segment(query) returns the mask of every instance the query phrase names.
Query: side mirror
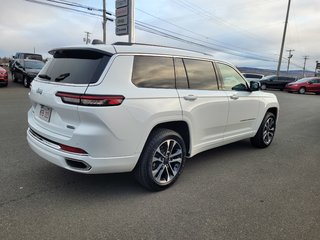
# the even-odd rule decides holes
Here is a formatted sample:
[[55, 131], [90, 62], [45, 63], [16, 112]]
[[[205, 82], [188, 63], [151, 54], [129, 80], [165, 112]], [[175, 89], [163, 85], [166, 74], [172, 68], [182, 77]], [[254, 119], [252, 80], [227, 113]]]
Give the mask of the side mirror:
[[260, 82], [256, 81], [250, 81], [250, 91], [259, 91], [261, 87], [261, 86]]
[[313, 82], [311, 81], [309, 81], [308, 84], [313, 84]]

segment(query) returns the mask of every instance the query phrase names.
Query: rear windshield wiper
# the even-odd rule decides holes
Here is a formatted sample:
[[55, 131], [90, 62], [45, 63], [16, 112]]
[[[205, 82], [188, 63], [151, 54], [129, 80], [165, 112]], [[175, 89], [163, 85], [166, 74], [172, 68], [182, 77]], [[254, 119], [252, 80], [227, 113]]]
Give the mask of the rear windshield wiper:
[[63, 73], [65, 74], [61, 74], [59, 77], [55, 78], [56, 83], [57, 82], [61, 81], [70, 76], [70, 73]]
[[38, 77], [41, 78], [49, 80], [52, 80], [50, 79], [52, 78], [47, 75], [43, 74], [39, 74]]

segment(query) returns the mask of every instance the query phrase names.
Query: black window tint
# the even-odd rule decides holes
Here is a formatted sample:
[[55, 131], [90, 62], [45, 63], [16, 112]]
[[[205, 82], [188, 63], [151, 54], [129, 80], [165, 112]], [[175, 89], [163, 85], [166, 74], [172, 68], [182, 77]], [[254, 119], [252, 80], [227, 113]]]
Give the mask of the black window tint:
[[229, 66], [224, 64], [218, 63], [218, 66], [221, 74], [223, 85], [224, 90], [229, 90], [244, 91], [248, 89], [247, 86], [246, 82], [240, 75], [236, 70]]
[[189, 86], [191, 89], [206, 90], [217, 90], [218, 88], [216, 75], [212, 63], [207, 61], [184, 59], [185, 67], [186, 67], [187, 75], [189, 82]]
[[53, 54], [53, 58], [47, 62], [47, 63], [38, 75], [41, 80], [55, 81], [58, 82], [76, 84], [86, 84], [93, 83], [97, 82], [106, 66], [110, 58], [111, 57], [103, 53], [87, 50], [58, 50]]
[[261, 78], [261, 76], [260, 75], [248, 74], [244, 74], [243, 73], [244, 77], [249, 78]]
[[133, 70], [132, 81], [135, 85], [139, 87], [150, 88], [175, 88], [174, 73], [173, 62], [173, 58], [166, 57], [148, 56], [135, 56], [134, 59]]
[[176, 58], [174, 59], [175, 65], [176, 83], [176, 88], [181, 89], [187, 89], [189, 88], [187, 78], [185, 68], [182, 59], [178, 59]]
[[42, 61], [43, 60], [41, 55], [37, 54], [24, 54], [24, 57], [22, 58], [29, 59], [37, 60]]

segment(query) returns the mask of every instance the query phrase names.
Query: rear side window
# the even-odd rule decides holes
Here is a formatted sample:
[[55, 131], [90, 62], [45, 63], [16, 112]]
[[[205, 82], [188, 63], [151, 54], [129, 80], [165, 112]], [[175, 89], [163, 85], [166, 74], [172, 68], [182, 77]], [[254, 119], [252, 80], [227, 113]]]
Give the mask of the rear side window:
[[173, 58], [169, 57], [147, 56], [135, 56], [134, 59], [132, 79], [133, 84], [138, 87], [149, 88], [175, 88], [175, 82], [173, 62]]
[[218, 89], [216, 73], [215, 72], [212, 62], [199, 60], [183, 59], [186, 68], [188, 80], [189, 80], [189, 85], [190, 89], [205, 90], [216, 90]]
[[175, 64], [176, 84], [176, 88], [181, 89], [188, 89], [189, 87], [186, 73], [183, 61], [179, 58], [175, 58], [174, 60]]
[[45, 80], [55, 82], [67, 83], [72, 84], [88, 84], [97, 82], [106, 66], [111, 56], [104, 54], [106, 53], [91, 51], [93, 50], [59, 50], [54, 52], [52, 60], [51, 58], [40, 72], [38, 76], [41, 80]]

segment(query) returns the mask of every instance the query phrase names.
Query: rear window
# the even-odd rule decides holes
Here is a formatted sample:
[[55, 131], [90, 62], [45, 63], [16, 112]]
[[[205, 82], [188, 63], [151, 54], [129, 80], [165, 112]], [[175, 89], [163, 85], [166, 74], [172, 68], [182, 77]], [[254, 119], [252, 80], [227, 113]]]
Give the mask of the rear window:
[[264, 76], [261, 75], [255, 74], [250, 74], [244, 73], [243, 76], [247, 78], [253, 78], [260, 79]]
[[53, 58], [49, 60], [41, 71], [38, 76], [42, 80], [73, 84], [88, 84], [97, 82], [106, 66], [111, 56], [104, 53], [90, 50], [58, 50], [53, 53]]
[[43, 59], [42, 60], [42, 55], [36, 54], [24, 54], [24, 58], [26, 59], [30, 59], [42, 61]]

